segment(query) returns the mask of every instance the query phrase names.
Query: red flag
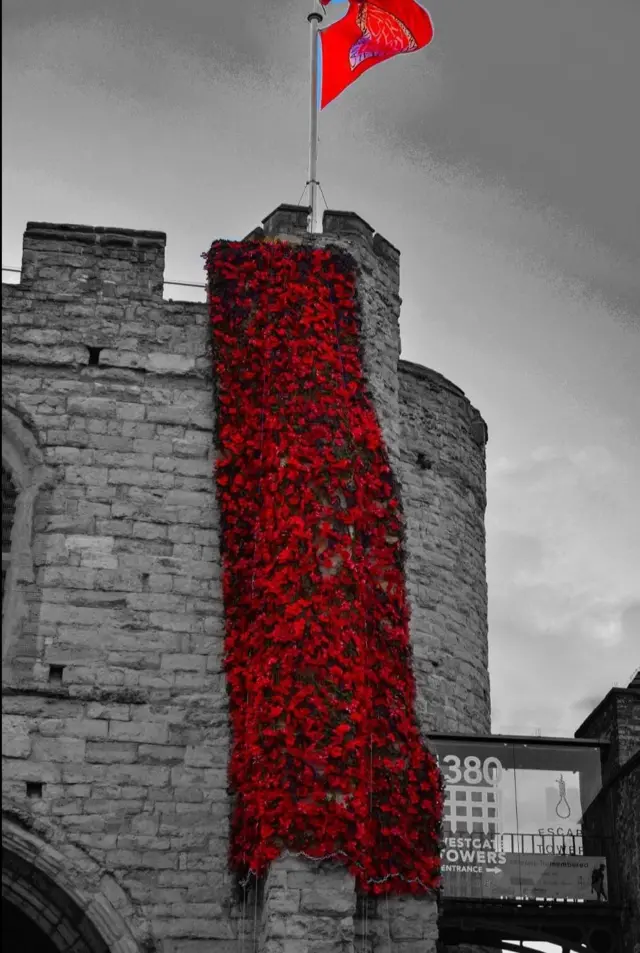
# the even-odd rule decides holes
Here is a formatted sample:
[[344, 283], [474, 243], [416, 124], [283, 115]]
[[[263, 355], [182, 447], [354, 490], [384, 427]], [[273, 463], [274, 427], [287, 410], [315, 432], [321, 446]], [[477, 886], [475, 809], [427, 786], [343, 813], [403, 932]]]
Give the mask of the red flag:
[[[364, 72], [372, 66], [397, 54], [415, 51], [427, 45], [433, 39], [433, 28], [431, 19], [427, 11], [414, 0], [349, 0], [349, 8], [344, 17], [320, 32], [322, 48], [322, 71], [321, 108], [323, 108]], [[324, 6], [331, 1], [322, 0]]]

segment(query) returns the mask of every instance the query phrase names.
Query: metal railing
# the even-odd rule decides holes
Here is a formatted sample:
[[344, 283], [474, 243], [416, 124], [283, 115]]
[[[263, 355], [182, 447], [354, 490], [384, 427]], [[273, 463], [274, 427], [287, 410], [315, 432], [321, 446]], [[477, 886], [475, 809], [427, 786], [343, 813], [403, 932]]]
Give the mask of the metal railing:
[[[451, 898], [509, 900], [541, 902], [600, 903], [609, 900], [609, 886], [615, 893], [615, 885], [610, 882], [609, 871], [615, 881], [615, 862], [612, 839], [586, 833], [566, 835], [531, 833], [492, 832], [486, 833], [444, 828], [441, 854], [443, 885], [443, 896]], [[601, 891], [592, 880], [593, 873], [604, 865]]]

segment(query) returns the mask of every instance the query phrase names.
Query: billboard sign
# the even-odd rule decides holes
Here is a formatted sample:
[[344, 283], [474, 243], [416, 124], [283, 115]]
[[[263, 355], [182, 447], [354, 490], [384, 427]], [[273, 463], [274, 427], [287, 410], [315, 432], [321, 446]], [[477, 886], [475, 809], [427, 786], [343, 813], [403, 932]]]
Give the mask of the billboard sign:
[[[600, 787], [600, 749], [592, 747], [495, 740], [483, 738], [465, 740], [442, 736], [431, 739], [445, 780], [445, 806], [443, 822], [442, 866], [444, 894], [458, 897], [593, 900], [598, 899], [591, 887], [591, 874], [596, 867], [606, 863], [601, 851], [583, 837], [583, 815]], [[585, 857], [585, 842], [590, 847]]]

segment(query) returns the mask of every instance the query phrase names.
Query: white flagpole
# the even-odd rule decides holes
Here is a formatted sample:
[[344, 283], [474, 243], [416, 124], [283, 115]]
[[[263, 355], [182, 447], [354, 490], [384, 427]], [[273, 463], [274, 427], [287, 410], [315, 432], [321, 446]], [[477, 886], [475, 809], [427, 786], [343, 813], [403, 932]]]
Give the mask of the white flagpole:
[[318, 131], [318, 28], [323, 19], [323, 15], [318, 8], [318, 0], [313, 0], [313, 9], [307, 18], [310, 25], [310, 38], [311, 84], [309, 160], [308, 178], [310, 213], [308, 217], [308, 233], [313, 234], [322, 233], [322, 225], [318, 215], [318, 196], [317, 165]]

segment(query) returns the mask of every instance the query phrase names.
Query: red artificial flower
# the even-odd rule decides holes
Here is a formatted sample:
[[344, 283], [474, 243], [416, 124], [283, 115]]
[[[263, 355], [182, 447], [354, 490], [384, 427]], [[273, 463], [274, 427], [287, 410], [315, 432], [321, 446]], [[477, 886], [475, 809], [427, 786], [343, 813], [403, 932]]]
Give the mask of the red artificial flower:
[[402, 517], [380, 428], [367, 392], [359, 351], [359, 329], [353, 262], [341, 251], [267, 242], [216, 242], [206, 257], [218, 408], [216, 481], [222, 520], [223, 590], [226, 619], [225, 657], [233, 740], [229, 771], [235, 795], [230, 856], [234, 868], [259, 874], [285, 848], [312, 856], [342, 856], [365, 892], [422, 892], [439, 884], [438, 827], [442, 811], [441, 781], [437, 766], [421, 741], [414, 710], [415, 686], [410, 666], [407, 598], [401, 559]]

